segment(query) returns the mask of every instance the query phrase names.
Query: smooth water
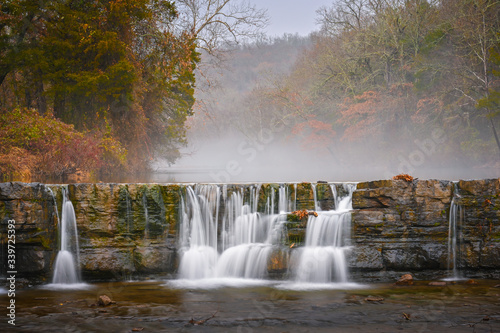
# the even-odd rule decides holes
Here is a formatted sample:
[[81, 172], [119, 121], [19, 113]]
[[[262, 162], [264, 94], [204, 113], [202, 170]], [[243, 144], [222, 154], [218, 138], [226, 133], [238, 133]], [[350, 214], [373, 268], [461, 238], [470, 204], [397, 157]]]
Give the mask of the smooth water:
[[77, 285], [81, 283], [79, 264], [79, 249], [76, 219], [73, 204], [69, 199], [65, 188], [63, 188], [63, 196], [62, 213], [60, 223], [60, 250], [57, 255], [54, 268], [53, 283], [52, 287], [60, 286], [64, 289], [68, 285]]
[[[226, 186], [210, 185], [186, 186], [186, 192], [181, 201], [181, 222], [180, 237], [181, 259], [177, 278], [189, 285], [189, 280], [205, 280], [201, 283], [215, 284], [209, 279], [225, 279], [231, 286], [236, 281], [243, 284], [268, 278], [268, 265], [273, 251], [282, 249], [286, 239], [285, 225], [287, 221], [287, 213], [296, 208], [296, 184], [294, 188], [294, 199], [290, 199], [289, 186], [281, 185], [277, 188], [270, 188], [265, 198], [264, 213], [258, 211], [261, 185], [254, 185], [235, 189], [229, 194]], [[337, 209], [330, 211], [320, 211], [320, 207], [316, 194], [316, 186], [313, 187], [315, 206], [319, 216], [310, 216], [307, 226], [305, 246], [293, 251], [290, 275], [294, 283], [306, 283], [327, 284], [332, 282], [347, 285], [348, 275], [346, 255], [349, 248], [351, 199], [354, 185], [345, 185], [348, 195], [341, 199], [334, 198]], [[219, 213], [222, 202], [225, 211]]]
[[[285, 218], [278, 214], [267, 215], [257, 212], [258, 198], [260, 186], [250, 187], [248, 203], [244, 203], [242, 190], [234, 192], [227, 198], [227, 189], [214, 185], [198, 185], [194, 187], [188, 186], [186, 190], [186, 195], [182, 200], [182, 222], [180, 235], [181, 249], [181, 260], [179, 270], [179, 279], [192, 279], [229, 278], [260, 279], [266, 278], [268, 258], [277, 241], [282, 237], [281, 225]], [[219, 237], [218, 223], [221, 194], [225, 203], [225, 212], [222, 218], [222, 229]], [[274, 207], [274, 198], [271, 198], [266, 210], [272, 211]]]
[[450, 208], [449, 219], [448, 242], [448, 270], [451, 275], [444, 280], [452, 281], [465, 279], [460, 271], [459, 266], [460, 253], [461, 239], [461, 230], [463, 223], [464, 215], [462, 206], [458, 204], [456, 198], [454, 197], [451, 202]]
[[[92, 284], [92, 288], [84, 290], [51, 290], [32, 288], [16, 291], [16, 329], [7, 323], [7, 317], [0, 322], [1, 332], [169, 332], [368, 332], [447, 332], [451, 333], [500, 332], [500, 305], [498, 301], [498, 281], [487, 281], [479, 280], [477, 285], [470, 285], [462, 282], [450, 283], [445, 287], [429, 287], [427, 281], [417, 281], [410, 287], [395, 288], [392, 283], [374, 284], [360, 288], [341, 290], [336, 289], [302, 291], [279, 289], [263, 280], [251, 280], [253, 285], [242, 286], [237, 279], [233, 279], [233, 284], [225, 287], [200, 289], [198, 281], [190, 280], [193, 288], [177, 288], [175, 279], [168, 286], [162, 281], [122, 282], [109, 282]], [[117, 303], [106, 307], [95, 306], [98, 296], [106, 294]], [[8, 304], [9, 300], [6, 294], [0, 294], [0, 304]], [[382, 302], [375, 303], [367, 300], [370, 296], [384, 298]], [[217, 279], [206, 279], [206, 287], [210, 281], [216, 287]], [[408, 314], [410, 320], [406, 319], [402, 313]]]
[[[307, 224], [305, 246], [299, 250], [294, 256], [292, 260], [296, 262], [296, 268], [293, 275], [295, 282], [310, 283], [321, 283], [323, 284], [332, 282], [344, 284], [348, 282], [348, 272], [346, 260], [346, 255], [349, 248], [350, 229], [352, 202], [352, 193], [355, 187], [351, 186], [348, 195], [340, 200], [335, 210], [331, 211], [318, 211], [318, 216], [310, 215]], [[319, 208], [318, 203], [315, 207]]]

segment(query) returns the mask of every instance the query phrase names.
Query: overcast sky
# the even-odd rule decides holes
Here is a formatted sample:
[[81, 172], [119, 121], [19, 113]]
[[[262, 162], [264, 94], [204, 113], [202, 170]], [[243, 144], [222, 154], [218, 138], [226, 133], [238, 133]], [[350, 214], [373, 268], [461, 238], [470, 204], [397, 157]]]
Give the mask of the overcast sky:
[[267, 29], [267, 34], [271, 36], [280, 36], [286, 33], [297, 33], [304, 36], [309, 34], [310, 32], [320, 29], [316, 24], [316, 10], [324, 5], [329, 6], [335, 1], [333, 0], [250, 0], [246, 0], [262, 8], [267, 8], [270, 19], [270, 24]]

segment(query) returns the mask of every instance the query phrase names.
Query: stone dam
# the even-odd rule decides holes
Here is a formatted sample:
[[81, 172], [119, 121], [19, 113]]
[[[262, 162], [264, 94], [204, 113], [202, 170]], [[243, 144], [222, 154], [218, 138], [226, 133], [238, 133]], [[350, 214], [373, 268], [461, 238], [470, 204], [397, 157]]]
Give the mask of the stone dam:
[[[0, 184], [1, 276], [6, 276], [8, 220], [15, 220], [16, 240], [16, 264], [18, 281], [33, 285], [50, 282], [59, 245], [58, 236], [64, 188], [74, 207], [79, 239], [79, 264], [84, 281], [128, 280], [155, 277], [173, 279], [177, 277], [180, 259], [179, 250], [182, 211], [187, 189], [202, 185], [192, 184], [82, 184], [58, 185], [11, 182]], [[500, 179], [464, 180], [456, 182], [437, 180], [384, 180], [355, 183], [353, 187], [346, 263], [351, 281], [388, 281], [405, 273], [412, 273], [417, 279], [430, 279], [447, 277], [449, 269], [449, 222], [452, 199], [460, 207], [463, 214], [460, 227], [456, 265], [466, 276], [481, 278], [500, 278]], [[284, 279], [289, 274], [292, 254], [304, 246], [307, 218], [291, 211], [327, 211], [335, 208], [337, 196], [345, 196], [348, 190], [344, 183], [284, 183], [205, 185], [216, 187], [214, 222], [220, 232], [231, 193], [240, 192], [243, 201], [252, 202], [257, 213], [286, 214], [283, 223], [284, 237], [274, 246], [267, 260], [267, 274], [270, 279]], [[286, 212], [280, 211], [278, 203], [286, 195]]]

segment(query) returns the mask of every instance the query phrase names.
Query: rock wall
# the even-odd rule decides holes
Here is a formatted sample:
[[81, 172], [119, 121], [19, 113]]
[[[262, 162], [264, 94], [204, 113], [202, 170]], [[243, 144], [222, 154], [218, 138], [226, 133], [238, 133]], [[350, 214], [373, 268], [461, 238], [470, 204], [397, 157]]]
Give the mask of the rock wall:
[[434, 180], [417, 180], [410, 182], [399, 180], [385, 180], [361, 183], [357, 184], [357, 190], [353, 193], [352, 232], [353, 249], [349, 258], [351, 270], [358, 279], [378, 277], [384, 279], [406, 272], [411, 272], [422, 278], [434, 277], [445, 277], [448, 273], [448, 240], [450, 205], [454, 195], [457, 204], [461, 205], [465, 214], [463, 224], [459, 230], [462, 235], [460, 246], [460, 255], [457, 265], [469, 276], [492, 276], [499, 277], [498, 272], [500, 268], [500, 179], [463, 181], [457, 183]]
[[[464, 207], [465, 219], [462, 229], [461, 255], [459, 265], [470, 273], [499, 277], [500, 261], [500, 185], [499, 179], [453, 182], [433, 180], [416, 180], [412, 182], [387, 180], [359, 183], [353, 195], [352, 232], [351, 238], [352, 248], [348, 258], [351, 274], [356, 280], [387, 279], [402, 272], [411, 272], [421, 277], [446, 275], [448, 252], [448, 221], [450, 204], [453, 197]], [[120, 279], [159, 273], [166, 278], [175, 274], [178, 262], [177, 243], [180, 204], [186, 185], [172, 184], [74, 184], [66, 186], [76, 213], [80, 243], [80, 262], [84, 280]], [[23, 278], [30, 283], [48, 283], [52, 276], [52, 268], [58, 249], [58, 226], [62, 203], [62, 185], [27, 184], [15, 183], [0, 183], [1, 276], [7, 271], [7, 225], [10, 218], [16, 221], [16, 266], [19, 278]], [[295, 199], [294, 209], [315, 210], [314, 191], [319, 207], [324, 210], [332, 209], [335, 204], [332, 188], [343, 196], [347, 191], [343, 184], [286, 184], [289, 197]], [[277, 277], [286, 274], [291, 251], [303, 244], [306, 222], [293, 215], [288, 215], [288, 241], [271, 256], [269, 266], [270, 276]], [[224, 185], [222, 192], [228, 195], [234, 190], [244, 191], [246, 198], [259, 189], [259, 210], [264, 211], [267, 198], [279, 189], [279, 184], [245, 185]], [[224, 213], [223, 204], [219, 211], [219, 219]]]

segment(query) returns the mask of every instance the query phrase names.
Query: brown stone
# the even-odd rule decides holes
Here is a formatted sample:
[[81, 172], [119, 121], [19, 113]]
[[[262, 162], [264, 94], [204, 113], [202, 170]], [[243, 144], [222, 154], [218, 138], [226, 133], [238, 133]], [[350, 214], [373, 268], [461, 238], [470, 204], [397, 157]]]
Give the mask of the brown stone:
[[383, 301], [385, 299], [382, 297], [368, 296], [370, 297], [365, 298], [365, 301], [375, 303], [379, 303]]
[[394, 284], [398, 285], [412, 285], [413, 283], [413, 276], [410, 274], [403, 274], [400, 279]]
[[116, 303], [114, 302], [106, 295], [101, 295], [100, 297], [99, 295], [98, 304], [100, 306], [107, 306], [111, 304], [112, 304]]

